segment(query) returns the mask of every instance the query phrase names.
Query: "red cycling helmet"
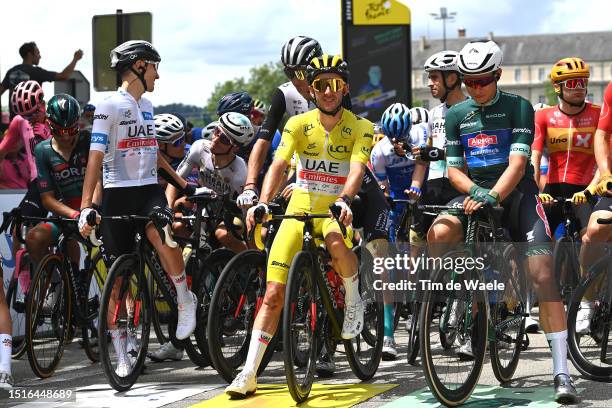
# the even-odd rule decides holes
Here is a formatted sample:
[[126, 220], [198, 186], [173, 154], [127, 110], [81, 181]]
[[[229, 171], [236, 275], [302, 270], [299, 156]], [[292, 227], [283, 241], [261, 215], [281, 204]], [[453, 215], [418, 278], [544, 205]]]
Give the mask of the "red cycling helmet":
[[14, 113], [21, 115], [30, 115], [36, 111], [40, 102], [44, 100], [44, 93], [42, 88], [39, 83], [33, 80], [20, 82], [14, 89], [11, 98], [11, 103]]

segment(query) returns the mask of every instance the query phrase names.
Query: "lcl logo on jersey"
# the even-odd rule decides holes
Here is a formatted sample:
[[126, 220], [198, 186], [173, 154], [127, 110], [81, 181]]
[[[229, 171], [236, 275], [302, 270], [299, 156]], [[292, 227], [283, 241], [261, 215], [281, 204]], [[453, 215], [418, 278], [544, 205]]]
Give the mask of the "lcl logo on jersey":
[[303, 130], [304, 134], [307, 136], [310, 134], [308, 133], [314, 129], [314, 125], [312, 123], [308, 123], [310, 124], [304, 125]]
[[351, 153], [351, 151], [348, 146], [344, 145], [335, 145], [329, 144], [327, 147], [327, 151], [329, 155], [333, 158], [337, 159], [341, 159], [346, 156], [346, 155]]
[[497, 144], [497, 135], [478, 134], [478, 135], [468, 140], [468, 147], [473, 148], [484, 148], [490, 146], [488, 145], [493, 145]]

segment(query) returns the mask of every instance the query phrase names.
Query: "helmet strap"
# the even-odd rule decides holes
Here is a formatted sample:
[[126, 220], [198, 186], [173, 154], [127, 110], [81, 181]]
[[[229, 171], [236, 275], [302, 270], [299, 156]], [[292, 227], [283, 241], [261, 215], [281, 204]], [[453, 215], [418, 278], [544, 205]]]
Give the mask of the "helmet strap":
[[585, 100], [582, 101], [582, 103], [574, 103], [569, 101], [563, 97], [563, 85], [561, 84], [559, 84], [559, 93], [558, 95], [559, 99], [560, 99], [569, 105], [575, 107], [581, 107], [585, 106], [586, 101], [586, 96], [585, 99]]
[[[130, 66], [130, 71], [134, 73], [140, 80], [142, 83], [144, 90], [144, 92], [147, 92], [147, 86], [146, 81], [144, 77], [144, 73], [139, 72], [134, 69], [133, 66]], [[145, 71], [146, 73], [146, 70]]]
[[440, 102], [444, 103], [447, 99], [449, 93], [456, 88], [460, 83], [458, 74], [455, 75], [457, 75], [457, 79], [451, 88], [448, 84], [447, 81], [447, 77], [450, 72], [446, 71], [441, 71], [442, 77], [442, 81], [445, 88], [445, 90], [444, 95], [440, 98]]

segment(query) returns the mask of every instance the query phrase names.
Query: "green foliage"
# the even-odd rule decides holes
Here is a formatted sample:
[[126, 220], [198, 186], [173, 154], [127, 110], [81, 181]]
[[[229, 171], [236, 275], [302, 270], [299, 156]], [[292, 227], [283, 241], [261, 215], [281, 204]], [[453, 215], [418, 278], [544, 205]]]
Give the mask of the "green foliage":
[[551, 106], [555, 106], [558, 102], [557, 95], [554, 90], [554, 89], [550, 80], [548, 80], [543, 83], [545, 93], [546, 103], [547, 104]]
[[195, 127], [200, 127], [204, 125], [209, 122], [203, 123], [203, 113], [202, 108], [194, 105], [188, 105], [181, 103], [172, 103], [165, 105], [161, 105], [154, 108], [154, 112], [157, 114], [164, 113], [180, 114], [189, 121], [193, 123]]
[[288, 80], [284, 74], [282, 63], [277, 63], [270, 63], [251, 68], [248, 79], [242, 77], [216, 84], [212, 93], [208, 99], [204, 110], [214, 117], [219, 99], [226, 94], [243, 90], [248, 92], [254, 98], [262, 100], [266, 105], [270, 105], [270, 97], [275, 88]]

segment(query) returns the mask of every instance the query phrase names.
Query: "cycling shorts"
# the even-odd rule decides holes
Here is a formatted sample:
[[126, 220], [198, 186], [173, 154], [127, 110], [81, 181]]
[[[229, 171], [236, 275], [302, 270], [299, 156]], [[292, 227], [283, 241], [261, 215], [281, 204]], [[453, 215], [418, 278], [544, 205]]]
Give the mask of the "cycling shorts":
[[38, 189], [36, 180], [29, 182], [27, 191], [24, 197], [20, 203], [18, 207], [19, 207], [23, 216], [36, 217], [45, 217], [48, 213], [47, 209], [43, 206], [41, 197]]
[[[103, 189], [102, 215], [106, 216], [129, 215], [135, 215], [148, 216], [155, 205], [163, 208], [168, 206], [164, 193], [159, 184], [150, 184], [145, 186], [127, 187], [116, 187]], [[107, 267], [110, 268], [115, 259], [121, 255], [131, 252], [134, 247], [136, 230], [133, 223], [122, 221], [103, 220], [100, 227], [103, 243], [102, 255]]]
[[[303, 231], [304, 223], [294, 219], [285, 219], [281, 223], [270, 250], [267, 267], [267, 282], [276, 282], [286, 284], [288, 275], [288, 270], [295, 255], [301, 250], [303, 243]], [[329, 233], [334, 232], [341, 233], [338, 224], [334, 219], [329, 218], [321, 219], [313, 219], [315, 239], [319, 237], [326, 237]], [[352, 247], [353, 230], [347, 226], [347, 235], [344, 242], [348, 248]]]
[[363, 228], [365, 242], [370, 242], [377, 239], [381, 239], [388, 240], [390, 224], [390, 207], [378, 182], [370, 169], [366, 166], [365, 176], [358, 194], [360, 202], [353, 204], [353, 224], [354, 228]]
[[[533, 179], [529, 178], [523, 178], [509, 196], [500, 204], [504, 209], [502, 220], [502, 226], [507, 227], [509, 231], [511, 239], [516, 242], [523, 242], [527, 243], [524, 256], [547, 255], [552, 255], [551, 243], [552, 241], [552, 235], [544, 209], [538, 196], [538, 188]], [[452, 200], [447, 204], [450, 206], [457, 206], [465, 200], [466, 195], [462, 195]], [[464, 228], [464, 232], [467, 225], [467, 217], [461, 216], [460, 218]], [[492, 188], [492, 186], [486, 186], [486, 188]]]

